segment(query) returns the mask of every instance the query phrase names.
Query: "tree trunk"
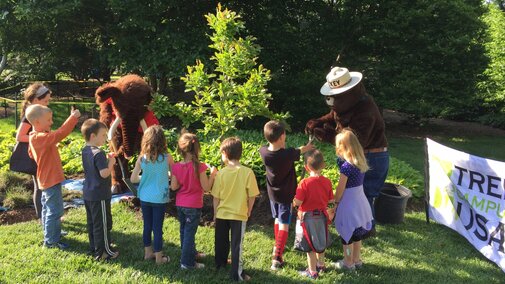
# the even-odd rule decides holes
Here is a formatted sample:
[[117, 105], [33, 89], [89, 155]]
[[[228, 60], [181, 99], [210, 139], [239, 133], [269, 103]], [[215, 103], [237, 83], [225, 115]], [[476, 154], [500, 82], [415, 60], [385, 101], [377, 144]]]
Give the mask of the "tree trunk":
[[149, 78], [149, 82], [153, 91], [153, 92], [157, 92], [158, 90], [158, 84], [157, 80], [156, 75], [149, 75], [148, 78]]
[[0, 74], [2, 73], [6, 66], [7, 60], [7, 56], [8, 55], [4, 54], [2, 56], [1, 54], [0, 67]]
[[162, 75], [159, 81], [159, 84], [158, 89], [159, 93], [164, 94], [162, 95], [167, 95], [168, 85], [168, 81], [166, 76], [164, 75]]

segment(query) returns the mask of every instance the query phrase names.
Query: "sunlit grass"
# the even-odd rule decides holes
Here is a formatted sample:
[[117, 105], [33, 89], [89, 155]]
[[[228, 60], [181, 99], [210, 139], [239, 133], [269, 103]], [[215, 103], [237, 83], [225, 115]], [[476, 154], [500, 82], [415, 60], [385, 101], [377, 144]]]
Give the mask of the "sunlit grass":
[[[179, 270], [180, 245], [177, 220], [173, 217], [166, 217], [164, 227], [164, 251], [172, 260], [168, 265], [157, 266], [152, 262], [143, 260], [141, 215], [133, 212], [124, 205], [113, 205], [114, 223], [112, 237], [120, 252], [119, 258], [111, 263], [96, 262], [86, 255], [88, 244], [84, 208], [68, 211], [63, 228], [70, 233], [65, 239], [72, 247], [67, 251], [51, 250], [41, 248], [42, 234], [40, 227], [35, 221], [0, 227], [0, 282], [5, 283], [40, 282], [79, 283], [101, 283], [105, 282], [118, 283], [130, 282], [149, 283], [157, 282], [168, 283], [229, 283], [228, 270], [215, 271], [213, 258], [214, 229], [210, 227], [199, 227], [196, 241], [198, 250], [205, 252], [208, 256], [203, 260], [206, 266], [204, 270], [185, 271]], [[427, 224], [423, 213], [408, 213], [402, 225], [379, 225], [377, 237], [364, 242], [363, 253], [364, 269], [353, 273], [344, 273], [332, 270], [323, 273], [317, 282], [322, 283], [468, 283], [500, 283], [503, 279], [503, 272], [494, 264], [488, 261], [463, 238], [448, 228], [433, 223]], [[261, 226], [255, 225], [248, 227], [244, 242], [244, 261], [246, 271], [253, 277], [253, 283], [298, 283], [307, 281], [298, 275], [298, 271], [306, 267], [305, 254], [291, 250], [294, 234], [291, 230], [285, 257], [287, 264], [285, 268], [278, 272], [269, 271], [271, 250], [273, 243], [271, 226]], [[334, 229], [330, 230], [335, 241], [327, 251], [328, 261], [335, 261], [342, 258], [342, 250]]]

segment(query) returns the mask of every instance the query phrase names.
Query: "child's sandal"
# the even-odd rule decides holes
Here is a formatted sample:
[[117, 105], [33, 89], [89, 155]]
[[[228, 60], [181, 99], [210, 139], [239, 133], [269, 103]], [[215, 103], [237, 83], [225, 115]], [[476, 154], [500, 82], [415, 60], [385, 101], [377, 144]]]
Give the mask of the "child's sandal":
[[169, 262], [170, 260], [169, 256], [164, 255], [161, 257], [161, 261], [156, 261], [157, 266], [158, 265], [161, 265]]
[[200, 260], [201, 260], [207, 256], [205, 253], [201, 252], [197, 252], [195, 256], [195, 259]]

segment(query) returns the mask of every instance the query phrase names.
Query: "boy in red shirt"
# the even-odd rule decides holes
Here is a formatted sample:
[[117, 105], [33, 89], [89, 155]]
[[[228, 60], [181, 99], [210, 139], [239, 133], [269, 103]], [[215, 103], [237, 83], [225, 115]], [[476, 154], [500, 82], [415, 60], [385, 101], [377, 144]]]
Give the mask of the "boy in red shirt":
[[77, 122], [81, 112], [72, 108], [71, 114], [59, 129], [55, 131], [51, 131], [51, 127], [53, 123], [52, 116], [52, 112], [48, 107], [40, 105], [30, 105], [26, 110], [26, 116], [28, 120], [33, 127], [33, 131], [29, 135], [29, 155], [37, 162], [37, 171], [36, 175], [39, 187], [42, 192], [41, 203], [42, 201], [42, 215], [41, 217], [44, 230], [44, 246], [50, 248], [66, 249], [68, 245], [64, 243], [60, 242], [61, 232], [61, 223], [60, 218], [63, 214], [63, 203], [61, 187], [61, 183], [64, 179], [64, 175], [60, 157], [57, 147], [58, 143], [71, 133]]
[[305, 154], [305, 167], [310, 176], [302, 180], [298, 186], [293, 202], [294, 206], [299, 206], [298, 212], [298, 216], [303, 228], [304, 244], [303, 248], [295, 247], [307, 252], [308, 268], [304, 271], [299, 272], [301, 275], [315, 279], [318, 277], [318, 272], [325, 269], [324, 258], [324, 251], [330, 244], [330, 240], [328, 230], [328, 218], [326, 209], [329, 202], [334, 199], [331, 181], [327, 178], [321, 175], [321, 172], [324, 167], [324, 161], [322, 153], [318, 150], [311, 150]]

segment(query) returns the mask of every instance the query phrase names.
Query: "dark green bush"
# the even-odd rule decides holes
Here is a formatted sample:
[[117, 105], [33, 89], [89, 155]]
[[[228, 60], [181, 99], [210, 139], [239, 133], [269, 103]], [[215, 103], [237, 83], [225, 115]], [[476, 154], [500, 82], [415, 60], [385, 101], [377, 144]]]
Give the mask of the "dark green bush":
[[[237, 131], [233, 134], [237, 136], [243, 141], [243, 154], [241, 160], [242, 164], [253, 169], [260, 187], [265, 188], [266, 184], [265, 175], [265, 170], [259, 152], [259, 148], [267, 143], [260, 131]], [[390, 168], [387, 180], [389, 182], [400, 184], [408, 188], [412, 191], [415, 198], [420, 198], [424, 196], [424, 180], [421, 174], [407, 163], [392, 157], [390, 163]], [[335, 188], [338, 182], [339, 172], [336, 163], [336, 158], [334, 146], [320, 143], [316, 141], [315, 146], [322, 151], [325, 158], [326, 165], [323, 174], [331, 180]], [[210, 142], [204, 138], [202, 142], [202, 151], [201, 160], [215, 166], [221, 165], [221, 156], [219, 152], [219, 143], [213, 140]], [[307, 143], [308, 139], [306, 135], [300, 134], [287, 133], [287, 147], [298, 147]], [[296, 166], [297, 175], [301, 174], [303, 166], [301, 160]], [[169, 145], [169, 148], [177, 146], [175, 145]]]
[[412, 191], [412, 195], [416, 198], [420, 198], [424, 197], [424, 179], [422, 175], [418, 171], [413, 168], [407, 163], [392, 157], [390, 163], [389, 174], [387, 180], [389, 182], [402, 185], [406, 187]]
[[[253, 169], [257, 178], [260, 187], [265, 188], [266, 183], [265, 178], [265, 170], [259, 152], [260, 146], [268, 144], [260, 131], [236, 131], [232, 134], [237, 136], [243, 141], [243, 151], [241, 163]], [[413, 191], [413, 195], [418, 198], [423, 196], [423, 178], [421, 174], [406, 163], [392, 157], [391, 161], [388, 181], [404, 185]], [[81, 150], [84, 145], [84, 140], [79, 136], [72, 136], [64, 140], [60, 145], [60, 152], [66, 175], [82, 174]], [[201, 145], [201, 160], [213, 166], [221, 167], [221, 156], [219, 150], [220, 142], [214, 138], [210, 137], [200, 137]], [[322, 151], [325, 157], [326, 167], [323, 174], [332, 180], [334, 186], [336, 186], [338, 181], [338, 170], [336, 164], [336, 158], [333, 146], [315, 141], [316, 147]], [[26, 175], [7, 172], [3, 172], [0, 176], [0, 193], [5, 192], [8, 187], [22, 185], [29, 189], [31, 188], [31, 177]], [[177, 141], [179, 134], [177, 129], [165, 130], [169, 150], [176, 161], [182, 160], [180, 156], [177, 152]], [[298, 133], [287, 133], [287, 147], [298, 147], [308, 143], [308, 136]], [[296, 170], [299, 176], [302, 171], [302, 162], [296, 164]], [[132, 166], [136, 159], [131, 159], [130, 164]]]

